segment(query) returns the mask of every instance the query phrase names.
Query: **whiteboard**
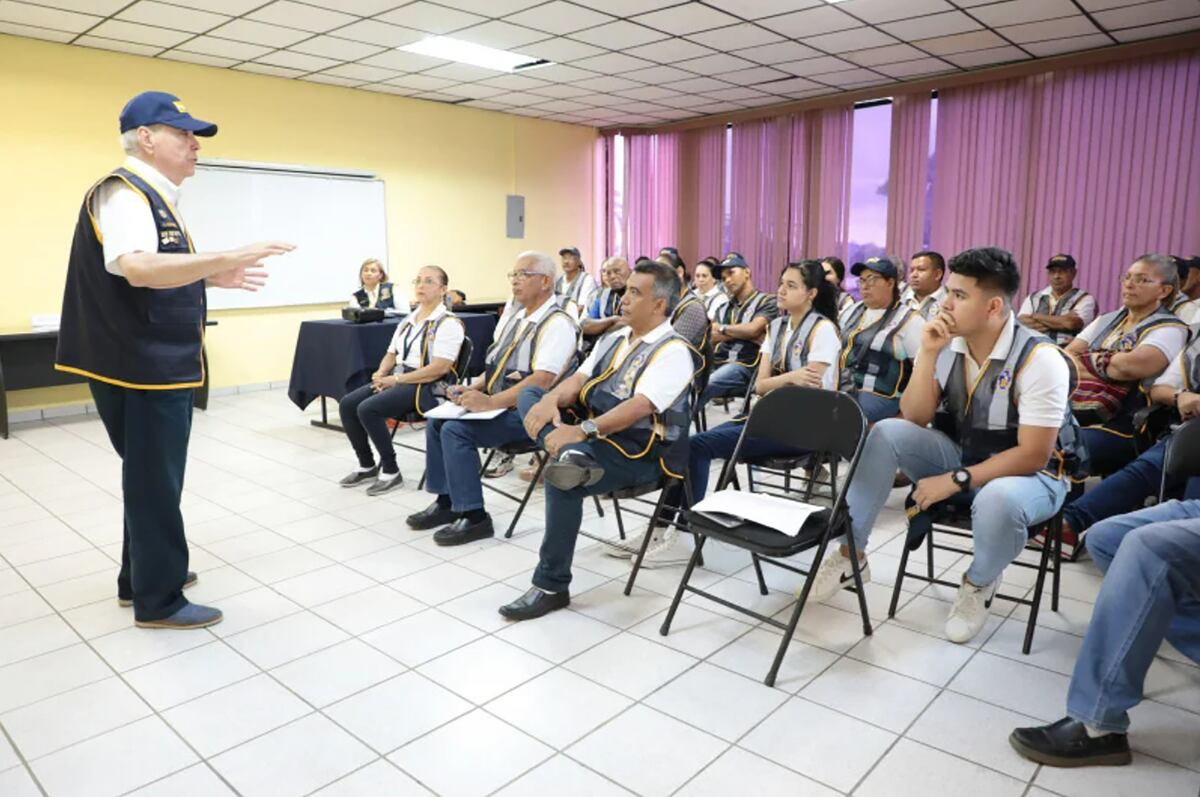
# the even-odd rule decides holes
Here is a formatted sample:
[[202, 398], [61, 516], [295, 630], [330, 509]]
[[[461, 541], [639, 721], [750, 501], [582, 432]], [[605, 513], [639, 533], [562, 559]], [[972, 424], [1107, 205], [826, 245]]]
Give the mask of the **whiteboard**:
[[265, 240], [281, 240], [296, 244], [296, 251], [266, 261], [270, 276], [265, 287], [256, 292], [212, 289], [208, 293], [210, 309], [252, 308], [346, 302], [358, 287], [358, 269], [364, 258], [375, 257], [388, 266], [384, 181], [367, 177], [296, 171], [296, 167], [254, 167], [198, 164], [195, 175], [184, 184], [178, 206], [198, 252], [222, 251]]

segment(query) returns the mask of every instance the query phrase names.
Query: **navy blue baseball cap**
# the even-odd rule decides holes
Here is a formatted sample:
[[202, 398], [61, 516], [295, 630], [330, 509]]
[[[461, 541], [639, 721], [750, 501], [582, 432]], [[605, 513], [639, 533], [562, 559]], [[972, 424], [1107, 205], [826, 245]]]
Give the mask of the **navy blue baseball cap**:
[[1076, 268], [1076, 260], [1069, 254], [1061, 253], [1053, 256], [1049, 259], [1046, 265], [1046, 269], [1065, 268], [1072, 269]]
[[884, 277], [890, 278], [894, 280], [898, 278], [898, 269], [894, 261], [888, 257], [872, 257], [863, 262], [859, 262], [852, 265], [851, 272], [855, 277], [859, 277], [864, 270], [869, 270], [877, 273]]
[[120, 115], [120, 132], [124, 133], [142, 126], [161, 124], [192, 132], [196, 135], [206, 137], [215, 135], [218, 129], [216, 124], [194, 118], [179, 98], [169, 93], [156, 91], [147, 91], [137, 95], [126, 104]]
[[740, 253], [732, 252], [727, 255], [719, 265], [723, 269], [734, 267], [739, 267], [749, 269], [749, 266], [744, 258]]
[[558, 251], [559, 256], [570, 254], [578, 258], [581, 257], [580, 250], [576, 247], [564, 247]]

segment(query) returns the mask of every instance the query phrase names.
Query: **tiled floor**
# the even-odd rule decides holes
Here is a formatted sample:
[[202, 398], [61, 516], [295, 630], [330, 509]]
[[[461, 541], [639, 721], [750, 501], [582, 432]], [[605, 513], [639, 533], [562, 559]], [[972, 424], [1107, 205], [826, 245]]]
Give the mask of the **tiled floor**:
[[[227, 620], [209, 631], [173, 632], [137, 630], [113, 593], [121, 520], [119, 465], [94, 414], [20, 426], [0, 448], [0, 795], [380, 795], [719, 795], [1140, 794], [1196, 796], [1200, 787], [1200, 671], [1170, 649], [1154, 664], [1145, 703], [1134, 710], [1133, 767], [1080, 772], [1042, 769], [1013, 754], [1005, 739], [1012, 727], [1061, 717], [1069, 673], [1100, 582], [1090, 563], [1069, 566], [1060, 614], [1043, 611], [1031, 656], [1019, 654], [1026, 612], [998, 602], [982, 636], [961, 647], [940, 638], [949, 591], [905, 592], [902, 611], [889, 622], [885, 612], [899, 554], [899, 514], [893, 506], [875, 536], [869, 602], [877, 631], [865, 639], [849, 592], [807, 611], [774, 690], [761, 685], [779, 635], [713, 603], [687, 601], [667, 638], [657, 632], [681, 569], [646, 571], [631, 597], [620, 594], [627, 566], [585, 546], [577, 554], [572, 608], [537, 621], [510, 626], [494, 610], [526, 587], [540, 539], [541, 495], [519, 524], [517, 537], [443, 550], [404, 526], [402, 516], [428, 503], [412, 486], [375, 500], [335, 485], [352, 461], [342, 437], [314, 427], [277, 391], [218, 397], [195, 421], [184, 506], [198, 583], [188, 596], [224, 608]], [[769, 571], [772, 594], [759, 597], [744, 553], [712, 545], [697, 582], [768, 612], [786, 612], [796, 577]], [[585, 525], [615, 534], [611, 513], [600, 520], [589, 505]], [[513, 505], [489, 498], [498, 527], [506, 526]], [[405, 452], [401, 465], [412, 484], [421, 474], [417, 456]], [[947, 558], [938, 567], [960, 573], [962, 564]]]

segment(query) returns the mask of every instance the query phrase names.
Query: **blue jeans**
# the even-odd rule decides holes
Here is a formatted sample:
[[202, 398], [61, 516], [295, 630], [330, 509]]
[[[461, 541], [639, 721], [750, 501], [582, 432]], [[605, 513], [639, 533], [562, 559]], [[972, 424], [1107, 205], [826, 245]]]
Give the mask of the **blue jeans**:
[[[691, 486], [693, 500], [698, 503], [706, 494], [711, 464], [714, 459], [727, 460], [732, 454], [744, 427], [743, 423], [730, 421], [714, 428], [690, 437], [689, 447], [688, 479]], [[748, 457], [783, 456], [803, 454], [804, 452], [780, 444], [767, 438], [748, 437], [743, 445], [742, 455]]]
[[1200, 663], [1200, 501], [1173, 501], [1103, 521], [1090, 530], [1087, 543], [1098, 566], [1106, 573], [1072, 677], [1067, 702], [1069, 716], [1105, 731], [1124, 733], [1130, 724], [1127, 711], [1141, 701], [1145, 677], [1164, 638], [1194, 661]]
[[1092, 475], [1106, 475], [1114, 473], [1133, 461], [1138, 456], [1135, 440], [1129, 437], [1124, 437], [1102, 429], [1093, 427], [1081, 429], [1081, 437], [1088, 453], [1089, 461], [1089, 470]]
[[463, 513], [484, 508], [484, 504], [480, 471], [479, 449], [515, 444], [529, 439], [516, 410], [509, 410], [494, 419], [465, 421], [453, 420], [428, 422], [426, 426], [426, 492], [450, 496], [453, 512]]
[[700, 399], [700, 405], [704, 407], [712, 398], [727, 397], [740, 397], [744, 396], [754, 371], [751, 366], [737, 363], [727, 363], [717, 367], [712, 373], [708, 383]]
[[[539, 561], [532, 578], [532, 584], [551, 593], [567, 591], [571, 580], [571, 565], [582, 518], [582, 506], [586, 497], [611, 492], [618, 489], [657, 481], [661, 472], [656, 457], [626, 459], [614, 446], [602, 441], [586, 441], [565, 447], [585, 452], [604, 470], [604, 475], [595, 485], [563, 491], [546, 482], [545, 531], [539, 553]], [[522, 391], [518, 398], [517, 413], [522, 419], [547, 392], [541, 388], [531, 387]], [[539, 434], [539, 443], [554, 429], [548, 424]]]
[[[900, 470], [913, 481], [949, 472], [963, 465], [961, 448], [944, 434], [898, 418], [881, 420], [871, 429], [847, 494], [854, 540], [859, 551], [865, 551], [870, 534], [878, 515], [892, 488], [896, 471]], [[997, 579], [1006, 567], [1023, 549], [1027, 540], [1027, 528], [1053, 516], [1063, 504], [1067, 489], [1065, 482], [1042, 473], [1032, 475], [1003, 477], [992, 480], [973, 493], [971, 512], [974, 543], [974, 558], [966, 576], [975, 586], [987, 586]]]
[[867, 419], [868, 423], [872, 424], [884, 419], [898, 417], [900, 410], [900, 397], [888, 398], [866, 391], [854, 390], [850, 394], [859, 405]]
[[[1068, 503], [1064, 510], [1064, 518], [1076, 532], [1082, 532], [1102, 520], [1141, 508], [1148, 497], [1158, 495], [1162, 482], [1165, 454], [1169, 438], [1164, 438], [1118, 471], [1106, 477], [1100, 486], [1089, 491], [1076, 501]], [[1200, 478], [1193, 478], [1186, 483], [1185, 498], [1192, 499], [1200, 498]], [[1177, 487], [1169, 484], [1168, 488]]]

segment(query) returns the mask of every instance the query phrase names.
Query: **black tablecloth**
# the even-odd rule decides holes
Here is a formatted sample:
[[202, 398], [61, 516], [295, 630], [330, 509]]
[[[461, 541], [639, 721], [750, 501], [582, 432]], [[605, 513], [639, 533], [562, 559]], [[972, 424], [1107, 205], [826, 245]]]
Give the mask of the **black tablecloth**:
[[[321, 395], [338, 399], [366, 383], [379, 364], [399, 322], [399, 318], [389, 318], [377, 323], [355, 324], [341, 320], [304, 321], [300, 326], [288, 390], [288, 397], [302, 410]], [[465, 324], [467, 334], [474, 346], [470, 369], [472, 375], [482, 372], [484, 356], [492, 337], [497, 318], [491, 314], [462, 313], [457, 315]]]

